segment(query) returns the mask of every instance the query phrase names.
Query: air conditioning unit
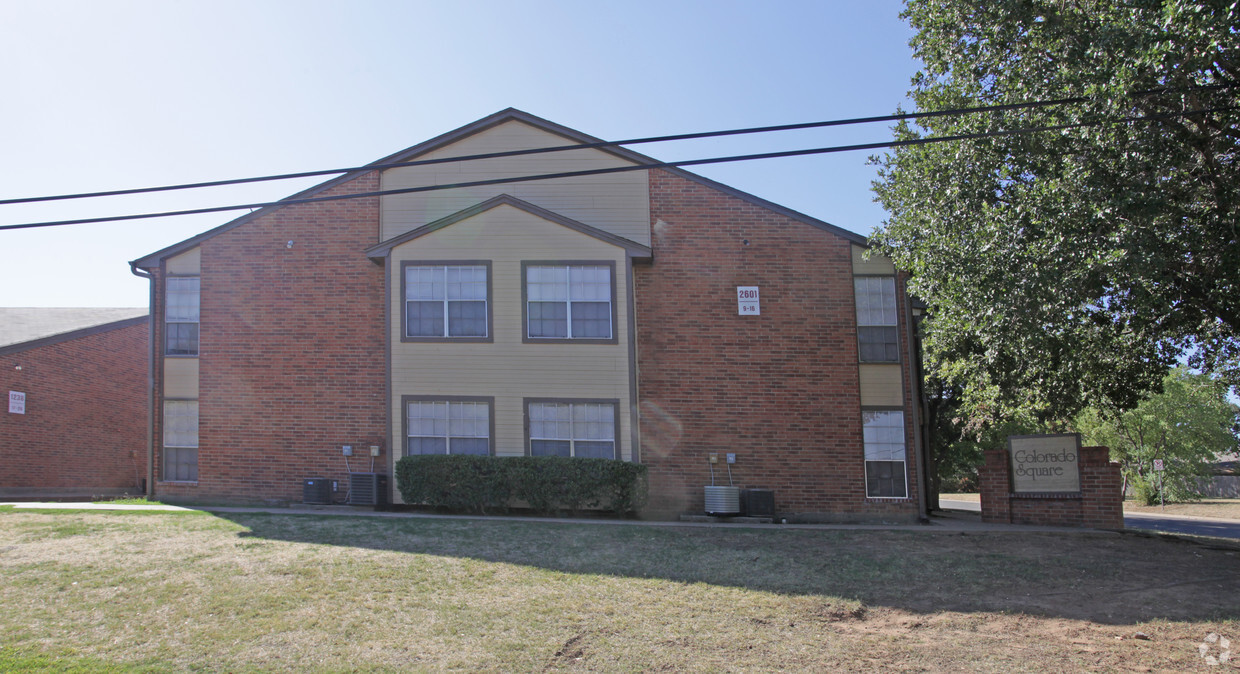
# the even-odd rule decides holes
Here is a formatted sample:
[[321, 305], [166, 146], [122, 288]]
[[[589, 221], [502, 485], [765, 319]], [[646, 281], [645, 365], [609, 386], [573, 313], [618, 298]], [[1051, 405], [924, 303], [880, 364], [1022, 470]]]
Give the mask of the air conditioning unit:
[[303, 503], [308, 504], [316, 504], [325, 505], [331, 503], [330, 481], [325, 478], [306, 478], [303, 482]]
[[348, 504], [353, 505], [370, 505], [380, 509], [389, 505], [388, 492], [388, 475], [380, 473], [349, 473], [349, 493]]
[[745, 516], [753, 517], [775, 518], [774, 494], [772, 489], [749, 488], [741, 491], [740, 499], [741, 511]]
[[705, 510], [708, 515], [736, 515], [740, 513], [740, 488], [732, 486], [705, 486]]

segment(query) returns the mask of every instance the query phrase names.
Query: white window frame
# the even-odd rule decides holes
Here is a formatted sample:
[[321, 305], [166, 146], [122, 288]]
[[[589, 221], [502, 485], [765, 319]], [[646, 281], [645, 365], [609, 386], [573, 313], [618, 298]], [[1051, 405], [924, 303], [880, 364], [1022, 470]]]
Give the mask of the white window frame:
[[[410, 261], [402, 264], [402, 341], [491, 341], [491, 271], [489, 262], [481, 261], [446, 262], [428, 261]], [[439, 335], [412, 335], [409, 318], [410, 306], [413, 302], [435, 302], [441, 305], [443, 328]], [[481, 302], [483, 309], [484, 335], [452, 335], [451, 305], [458, 303], [470, 303]], [[411, 298], [413, 290], [409, 277], [412, 270], [429, 270], [442, 276], [438, 282], [443, 287], [443, 298]], [[462, 285], [460, 281], [450, 282], [451, 272], [464, 270], [482, 272], [483, 281], [470, 281], [470, 285], [482, 283], [482, 297], [452, 297], [452, 288]]]
[[[558, 442], [569, 442], [569, 457], [578, 457], [578, 443], [611, 443], [612, 447], [609, 458], [620, 458], [620, 446], [618, 438], [620, 429], [619, 400], [570, 400], [526, 399], [527, 427], [527, 454], [534, 456], [533, 443], [537, 441]], [[597, 433], [591, 433], [590, 424], [605, 424], [603, 419], [592, 420], [588, 418], [590, 410], [610, 410], [610, 437]], [[566, 410], [565, 420], [536, 419], [535, 408], [542, 409]], [[547, 424], [556, 425], [567, 424], [567, 433], [535, 432], [541, 425], [544, 429]], [[600, 437], [588, 437], [596, 434]]]
[[[909, 474], [908, 467], [906, 430], [903, 410], [887, 408], [862, 409], [862, 421], [865, 468], [865, 485], [866, 497], [870, 499], [882, 499], [905, 500], [909, 498]], [[903, 495], [874, 495], [870, 493], [870, 480], [871, 462], [900, 463], [903, 471]], [[893, 418], [897, 423], [871, 424], [871, 422]], [[898, 430], [898, 435], [892, 432], [893, 428]], [[898, 436], [898, 442], [891, 441]]]
[[[165, 399], [163, 403], [163, 454], [161, 464], [161, 482], [198, 482], [199, 416], [199, 404], [197, 400]], [[168, 469], [173, 463], [169, 461], [170, 450], [179, 455], [190, 449], [194, 450], [194, 460], [192, 464], [192, 476], [169, 478]]]
[[[616, 291], [616, 274], [614, 264], [606, 262], [528, 262], [523, 264], [522, 279], [524, 294], [524, 341], [544, 341], [613, 343], [617, 342], [615, 297]], [[608, 323], [608, 336], [578, 336], [573, 333], [573, 304], [605, 304]], [[561, 304], [565, 306], [565, 336], [531, 335], [531, 305], [536, 304]], [[562, 286], [563, 298], [534, 298], [531, 289], [531, 285], [551, 285], [543, 282], [530, 283], [530, 275], [537, 270], [564, 270], [565, 274]], [[579, 279], [586, 271], [593, 272], [603, 272], [608, 276], [605, 297], [589, 296], [588, 287], [600, 285]]]
[[[164, 317], [165, 321], [164, 340], [164, 355], [190, 357], [198, 356], [200, 351], [200, 318], [201, 280], [200, 276], [168, 276], [165, 280], [165, 296]], [[195, 326], [195, 335], [192, 351], [184, 353], [173, 353], [169, 341], [169, 329], [173, 326], [191, 325]], [[177, 286], [187, 286], [192, 283], [192, 289], [182, 289]], [[180, 298], [181, 302], [174, 302], [174, 298]]]

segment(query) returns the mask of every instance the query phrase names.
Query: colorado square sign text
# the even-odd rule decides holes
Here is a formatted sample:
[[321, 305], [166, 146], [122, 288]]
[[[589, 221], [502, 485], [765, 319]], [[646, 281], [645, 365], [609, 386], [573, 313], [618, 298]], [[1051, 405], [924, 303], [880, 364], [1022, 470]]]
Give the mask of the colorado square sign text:
[[1059, 493], [1080, 491], [1079, 464], [1080, 436], [1076, 434], [1009, 436], [1008, 441], [1013, 493]]

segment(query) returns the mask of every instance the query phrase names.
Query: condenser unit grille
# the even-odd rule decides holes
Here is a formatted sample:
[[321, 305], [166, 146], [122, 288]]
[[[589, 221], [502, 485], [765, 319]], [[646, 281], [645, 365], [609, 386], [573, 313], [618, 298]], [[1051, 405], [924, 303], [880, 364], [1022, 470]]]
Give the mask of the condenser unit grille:
[[350, 487], [348, 503], [352, 505], [385, 505], [387, 501], [387, 475], [378, 473], [350, 473]]
[[331, 503], [330, 488], [330, 482], [325, 478], [305, 478], [303, 481], [303, 503], [308, 504], [317, 504], [322, 505]]

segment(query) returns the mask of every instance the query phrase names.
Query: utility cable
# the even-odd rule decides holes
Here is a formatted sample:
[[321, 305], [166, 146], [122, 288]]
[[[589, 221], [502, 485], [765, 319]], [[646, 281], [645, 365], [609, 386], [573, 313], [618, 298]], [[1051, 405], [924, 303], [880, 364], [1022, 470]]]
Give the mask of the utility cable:
[[608, 174], [657, 168], [669, 168], [867, 150], [899, 148], [937, 143], [1021, 135], [1122, 123], [1150, 121], [1237, 110], [1236, 105], [1174, 113], [1121, 118], [1116, 120], [1083, 122], [935, 137], [871, 143], [665, 162], [654, 162], [615, 167], [525, 176], [515, 176], [448, 184], [432, 185], [349, 194], [212, 207], [171, 211], [8, 225], [0, 225], [0, 230], [8, 230], [123, 221], [257, 209], [275, 206], [286, 206], [375, 197], [512, 183]]
[[[358, 172], [431, 165], [587, 149], [615, 148], [620, 146], [818, 128], [956, 116], [1036, 108], [1087, 102], [1087, 97], [1070, 97], [1052, 100], [897, 114], [702, 132], [576, 144], [399, 162], [232, 179], [70, 194], [0, 199], [0, 205], [8, 205], [129, 195], [194, 189], [325, 176]], [[1148, 90], [1132, 94], [1137, 97], [1232, 88], [1239, 85], [1222, 84], [1188, 88]]]

